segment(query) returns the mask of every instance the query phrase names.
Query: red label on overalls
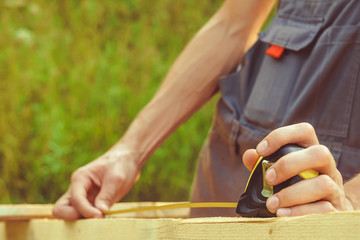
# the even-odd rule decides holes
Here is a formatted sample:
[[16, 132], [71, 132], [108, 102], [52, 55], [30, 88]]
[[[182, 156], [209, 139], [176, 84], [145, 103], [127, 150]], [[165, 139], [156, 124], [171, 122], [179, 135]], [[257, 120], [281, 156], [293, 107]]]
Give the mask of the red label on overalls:
[[281, 57], [284, 51], [284, 47], [279, 46], [275, 45], [271, 45], [266, 51], [265, 53], [268, 55], [278, 59], [279, 58]]

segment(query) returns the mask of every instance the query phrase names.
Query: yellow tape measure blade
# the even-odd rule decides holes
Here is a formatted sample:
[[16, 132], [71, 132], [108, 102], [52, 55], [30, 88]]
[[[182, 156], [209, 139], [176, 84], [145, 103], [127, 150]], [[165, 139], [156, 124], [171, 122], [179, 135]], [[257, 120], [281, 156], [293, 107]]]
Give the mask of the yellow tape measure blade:
[[227, 202], [203, 202], [199, 203], [185, 203], [169, 204], [161, 206], [157, 206], [139, 207], [126, 209], [112, 210], [105, 211], [103, 212], [105, 215], [109, 215], [127, 213], [135, 212], [148, 211], [162, 210], [169, 209], [190, 208], [235, 208], [237, 207], [237, 203]]

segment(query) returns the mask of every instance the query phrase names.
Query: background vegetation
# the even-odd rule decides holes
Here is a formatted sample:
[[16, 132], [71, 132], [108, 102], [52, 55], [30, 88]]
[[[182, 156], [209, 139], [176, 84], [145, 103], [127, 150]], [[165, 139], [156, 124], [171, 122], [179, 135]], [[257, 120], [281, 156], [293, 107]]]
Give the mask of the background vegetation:
[[[67, 188], [71, 174], [74, 170], [101, 155], [119, 139], [137, 113], [151, 98], [174, 60], [194, 34], [220, 6], [223, 0], [200, 1], [190, 0], [183, 1], [163, 0], [150, 1], [146, 0], [125, 0], [121, 1], [105, 0], [89, 0], [85, 1], [71, 0], [52, 1], [44, 0], [2, 0], [0, 4], [0, 203], [53, 203]], [[216, 100], [216, 97], [173, 134], [144, 166], [140, 180], [130, 193], [125, 197], [124, 201], [187, 201], [198, 154], [210, 126]]]
[[[72, 0], [48, 1], [5, 0], [0, 3], [0, 203], [41, 203], [54, 202], [67, 188], [71, 173], [77, 168], [99, 156], [118, 140], [137, 113], [153, 95], [172, 63], [185, 45], [195, 33], [217, 9], [223, 1], [219, 0], [205, 1], [142, 0], [104, 1], [93, 0], [81, 1]], [[212, 101], [175, 133], [154, 155], [144, 167], [140, 181], [124, 200], [129, 201], [187, 201], [198, 153], [209, 129], [215, 101]]]

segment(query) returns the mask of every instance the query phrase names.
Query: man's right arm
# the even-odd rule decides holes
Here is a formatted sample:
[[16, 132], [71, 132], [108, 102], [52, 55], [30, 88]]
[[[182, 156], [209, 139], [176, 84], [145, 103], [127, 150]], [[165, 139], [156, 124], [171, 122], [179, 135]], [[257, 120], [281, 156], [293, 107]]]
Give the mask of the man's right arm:
[[223, 5], [194, 37], [182, 52], [169, 71], [160, 87], [153, 98], [141, 111], [134, 120], [123, 137], [109, 151], [99, 158], [76, 171], [72, 177], [72, 181], [66, 194], [57, 201], [54, 210], [54, 216], [71, 220], [82, 216], [87, 217], [100, 217], [102, 213], [98, 210], [105, 210], [128, 192], [134, 183], [143, 164], [162, 142], [180, 125], [212, 97], [217, 90], [217, 82], [219, 77], [227, 74], [236, 67], [245, 52], [256, 40], [257, 34], [276, 0], [228, 0]]
[[141, 154], [137, 160], [138, 164], [142, 165], [151, 154], [163, 141], [171, 133], [213, 96], [217, 89], [219, 77], [226, 75], [238, 65], [244, 53], [256, 40], [257, 34], [273, 5], [271, 0], [259, 1], [249, 0], [245, 1], [233, 0], [228, 0], [198, 33], [186, 47], [172, 66], [159, 89], [151, 101], [146, 105], [133, 122], [119, 143], [124, 143], [132, 149], [140, 150]]

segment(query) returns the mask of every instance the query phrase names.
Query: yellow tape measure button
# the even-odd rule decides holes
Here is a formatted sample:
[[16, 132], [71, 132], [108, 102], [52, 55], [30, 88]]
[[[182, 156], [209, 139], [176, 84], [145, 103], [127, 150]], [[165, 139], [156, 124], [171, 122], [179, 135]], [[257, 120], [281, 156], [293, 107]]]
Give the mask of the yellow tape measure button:
[[318, 172], [314, 170], [310, 169], [311, 170], [307, 170], [302, 172], [298, 174], [301, 178], [306, 179], [310, 179], [315, 177], [319, 175], [319, 172]]

